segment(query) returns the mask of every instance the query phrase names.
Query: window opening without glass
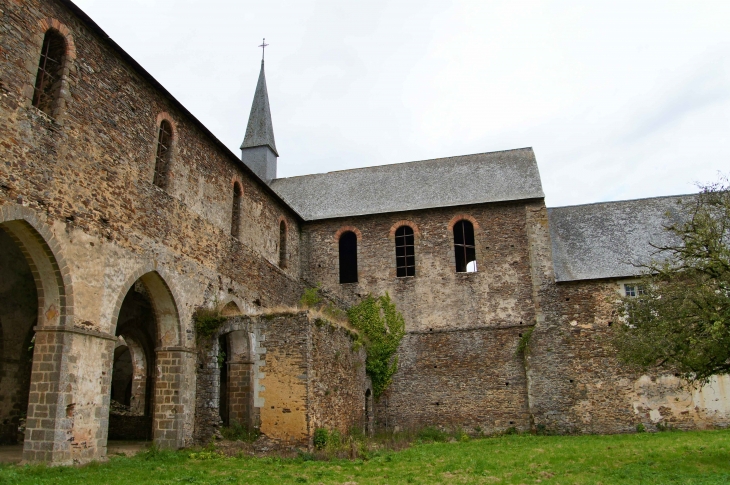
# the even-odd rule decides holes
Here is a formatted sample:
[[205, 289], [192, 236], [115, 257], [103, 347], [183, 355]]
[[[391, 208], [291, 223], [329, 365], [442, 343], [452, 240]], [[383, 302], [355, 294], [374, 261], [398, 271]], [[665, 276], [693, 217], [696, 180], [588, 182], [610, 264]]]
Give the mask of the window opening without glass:
[[163, 120], [161, 123], [159, 128], [158, 141], [156, 153], [155, 165], [154, 184], [159, 187], [166, 188], [168, 179], [169, 166], [172, 137], [172, 127], [168, 120]]
[[355, 283], [358, 281], [357, 268], [357, 237], [353, 231], [347, 231], [342, 234], [339, 239], [339, 255], [340, 277], [340, 283]]
[[240, 184], [237, 182], [234, 183], [231, 227], [231, 235], [237, 238], [239, 237], [241, 213], [241, 208], [242, 190]]
[[45, 35], [42, 47], [38, 70], [33, 94], [32, 105], [36, 107], [48, 115], [52, 117], [54, 104], [60, 91], [61, 75], [63, 71], [64, 57], [66, 49], [66, 42], [63, 36], [58, 32], [54, 30], [48, 30]]
[[285, 222], [281, 220], [280, 225], [280, 232], [279, 255], [279, 266], [282, 268], [286, 267], [287, 254], [286, 239], [286, 235], [287, 231]]

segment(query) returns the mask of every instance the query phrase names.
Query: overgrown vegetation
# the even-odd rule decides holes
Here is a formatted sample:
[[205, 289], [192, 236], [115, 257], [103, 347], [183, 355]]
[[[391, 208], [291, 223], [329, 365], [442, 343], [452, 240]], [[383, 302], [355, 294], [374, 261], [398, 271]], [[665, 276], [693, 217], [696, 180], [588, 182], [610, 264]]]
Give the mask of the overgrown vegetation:
[[260, 432], [255, 429], [252, 430], [232, 419], [229, 426], [223, 426], [220, 430], [222, 436], [227, 440], [236, 441], [253, 442], [260, 436]]
[[303, 308], [311, 309], [319, 311], [326, 316], [334, 320], [343, 320], [347, 318], [346, 313], [335, 305], [333, 302], [326, 299], [323, 294], [321, 283], [319, 283], [314, 287], [306, 288], [300, 298], [299, 305]]
[[687, 221], [671, 224], [665, 228], [675, 241], [665, 246], [657, 246], [656, 260], [644, 266], [645, 274], [642, 284], [636, 285], [636, 296], [625, 297], [618, 301], [616, 311], [622, 315], [624, 324], [615, 326], [614, 343], [622, 360], [643, 370], [653, 367], [662, 367], [678, 374], [688, 381], [704, 384], [715, 374], [730, 373], [730, 184], [726, 178], [717, 183], [702, 187], [698, 195], [683, 202], [679, 210], [689, 215]]
[[524, 332], [523, 332], [518, 343], [517, 349], [515, 353], [525, 355], [528, 349], [531, 336], [535, 327], [531, 327]]
[[[271, 457], [257, 458], [242, 454], [227, 458], [211, 448], [195, 451], [149, 451], [131, 458], [112, 456], [107, 463], [96, 463], [82, 467], [60, 467], [0, 465], [0, 483], [12, 485], [37, 484], [71, 485], [80, 483], [129, 484], [212, 484], [283, 485], [303, 483], [330, 485], [348, 483], [371, 484], [449, 484], [453, 483], [508, 484], [538, 483], [542, 485], [571, 484], [724, 484], [730, 482], [730, 430], [719, 431], [654, 433], [601, 436], [552, 436], [512, 435], [461, 442], [454, 440], [417, 444], [403, 451], [374, 450], [361, 459], [344, 459], [316, 460], [315, 454], [304, 451], [290, 458]], [[346, 440], [341, 439], [341, 448], [352, 446]]]
[[397, 369], [398, 360], [396, 353], [401, 341], [405, 334], [405, 325], [403, 316], [397, 309], [387, 293], [377, 298], [370, 295], [364, 298], [362, 302], [350, 308], [347, 313], [353, 327], [362, 333], [367, 354], [366, 365], [366, 370], [372, 381], [374, 399], [378, 399], [389, 385]]
[[227, 319], [227, 317], [223, 316], [217, 306], [213, 308], [198, 307], [193, 316], [195, 324], [196, 336], [197, 339], [203, 339], [214, 335]]

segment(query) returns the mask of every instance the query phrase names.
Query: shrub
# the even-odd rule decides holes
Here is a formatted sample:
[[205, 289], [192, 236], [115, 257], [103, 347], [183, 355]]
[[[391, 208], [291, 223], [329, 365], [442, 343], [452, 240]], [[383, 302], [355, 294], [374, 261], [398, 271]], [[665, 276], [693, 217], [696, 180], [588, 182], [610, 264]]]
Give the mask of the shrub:
[[525, 354], [528, 348], [530, 340], [534, 327], [531, 327], [523, 333], [520, 338], [516, 352], [518, 354]]
[[319, 450], [321, 450], [325, 448], [327, 444], [329, 436], [328, 430], [324, 428], [316, 428], [314, 434], [313, 439], [313, 443], [315, 447]]
[[216, 332], [227, 319], [217, 308], [210, 309], [210, 308], [199, 307], [195, 312], [193, 316], [195, 324], [196, 336], [199, 339], [210, 337]]
[[638, 433], [642, 433], [646, 431], [646, 429], [642, 422], [636, 425], [636, 432]]
[[433, 426], [423, 428], [417, 432], [417, 438], [423, 441], [443, 442], [447, 441], [449, 437], [447, 433]]
[[248, 428], [234, 420], [231, 420], [230, 425], [221, 428], [221, 434], [225, 439], [233, 441], [242, 441], [251, 442], [256, 440], [260, 434], [258, 430], [249, 430]]
[[323, 298], [321, 294], [321, 285], [319, 282], [315, 287], [307, 288], [304, 291], [301, 297], [299, 302], [302, 307], [307, 308], [317, 308], [323, 302]]

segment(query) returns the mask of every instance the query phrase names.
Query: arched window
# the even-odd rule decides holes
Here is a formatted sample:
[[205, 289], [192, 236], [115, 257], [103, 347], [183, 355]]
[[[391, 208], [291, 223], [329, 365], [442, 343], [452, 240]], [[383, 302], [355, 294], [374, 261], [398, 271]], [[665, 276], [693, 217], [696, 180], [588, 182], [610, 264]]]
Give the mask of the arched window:
[[287, 257], [287, 228], [285, 222], [282, 220], [280, 223], [280, 229], [279, 252], [279, 265], [282, 269], [286, 267]]
[[471, 222], [467, 220], [460, 220], [453, 226], [455, 256], [456, 264], [456, 272], [465, 272], [469, 273], [477, 271], [476, 252], [475, 247], [474, 228]]
[[60, 91], [66, 51], [67, 47], [65, 37], [55, 29], [51, 29], [46, 32], [42, 46], [41, 53], [32, 101], [32, 105], [36, 107], [48, 115], [52, 116]]
[[396, 229], [395, 236], [396, 259], [397, 271], [397, 277], [404, 277], [415, 276], [415, 262], [414, 239], [414, 231], [410, 226], [404, 225]]
[[231, 236], [238, 238], [240, 229], [241, 217], [242, 191], [241, 185], [238, 181], [234, 183], [232, 211], [231, 228]]
[[166, 188], [168, 181], [170, 159], [173, 134], [172, 126], [168, 120], [162, 120], [159, 127], [158, 141], [157, 146], [155, 162], [154, 184], [161, 188]]
[[351, 231], [346, 231], [339, 237], [339, 254], [340, 276], [340, 283], [355, 283], [358, 281], [357, 260], [357, 237], [355, 233]]

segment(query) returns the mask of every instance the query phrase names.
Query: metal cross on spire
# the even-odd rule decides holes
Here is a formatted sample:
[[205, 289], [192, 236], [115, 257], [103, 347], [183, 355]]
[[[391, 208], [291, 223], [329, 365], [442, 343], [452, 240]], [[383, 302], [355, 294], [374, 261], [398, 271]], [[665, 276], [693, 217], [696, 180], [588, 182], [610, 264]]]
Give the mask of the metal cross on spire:
[[265, 47], [269, 45], [265, 43], [265, 38], [263, 38], [262, 44], [257, 47], [262, 47], [262, 62], [264, 59], [265, 51]]

